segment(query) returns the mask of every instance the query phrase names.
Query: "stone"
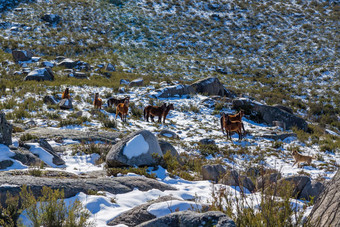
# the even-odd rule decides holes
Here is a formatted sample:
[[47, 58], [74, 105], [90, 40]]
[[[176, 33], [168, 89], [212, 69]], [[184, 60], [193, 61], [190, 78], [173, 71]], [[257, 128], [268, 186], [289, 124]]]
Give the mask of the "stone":
[[51, 68], [55, 66], [55, 63], [50, 61], [44, 61], [39, 64], [43, 67], [47, 67]]
[[273, 105], [273, 106], [278, 108], [291, 114], [293, 114], [293, 110], [289, 107], [277, 104], [275, 105]]
[[39, 145], [45, 150], [53, 156], [52, 161], [55, 165], [59, 166], [60, 165], [65, 165], [65, 161], [54, 151], [52, 147], [45, 139], [41, 138], [39, 140]]
[[142, 223], [136, 227], [166, 227], [170, 226], [183, 227], [211, 226], [220, 227], [236, 227], [236, 226], [233, 220], [223, 213], [219, 211], [210, 211], [203, 213], [199, 213], [192, 211], [179, 211], [181, 212], [176, 212]]
[[126, 79], [121, 79], [120, 81], [120, 85], [121, 84], [129, 85], [130, 81]]
[[57, 24], [61, 21], [61, 17], [59, 15], [55, 14], [46, 14], [41, 17], [42, 20], [47, 22], [51, 24]]
[[177, 134], [176, 133], [171, 131], [167, 129], [162, 129], [160, 133], [160, 135], [168, 138], [172, 138], [176, 139], [179, 138]]
[[13, 50], [12, 53], [13, 58], [15, 62], [22, 61], [27, 61], [31, 60], [32, 56], [33, 58], [33, 53], [31, 51], [19, 50]]
[[312, 197], [314, 198], [314, 202], [316, 202], [319, 196], [324, 189], [325, 187], [323, 183], [319, 182], [311, 182], [309, 181], [304, 188], [299, 196], [298, 200], [299, 199], [302, 199], [308, 201], [310, 201]]
[[256, 188], [259, 189], [265, 188], [270, 185], [277, 182], [281, 177], [281, 174], [279, 173], [271, 173], [269, 174], [265, 174], [256, 178]]
[[297, 134], [295, 133], [276, 133], [276, 132], [272, 134], [261, 134], [257, 136], [269, 139], [278, 140], [284, 141], [283, 140], [289, 137], [297, 137]]
[[15, 163], [11, 160], [2, 160], [4, 161], [0, 161], [0, 168], [1, 170], [6, 169], [14, 164]]
[[314, 205], [312, 210], [308, 217], [308, 221], [311, 226], [340, 226], [340, 217], [339, 213], [340, 201], [340, 169], [338, 169], [332, 180], [326, 184], [324, 189], [320, 195], [318, 199]]
[[73, 74], [73, 78], [74, 77], [78, 79], [87, 79], [88, 78], [86, 74], [87, 73], [79, 72], [74, 72]]
[[285, 123], [287, 129], [291, 129], [294, 126], [302, 130], [307, 131], [308, 126], [305, 120], [292, 114], [277, 107], [265, 105], [253, 102], [248, 99], [243, 98], [233, 99], [233, 109], [244, 109], [246, 113], [250, 113], [250, 118], [255, 121], [263, 122], [269, 125], [273, 125], [273, 121], [280, 121]]
[[286, 126], [285, 122], [279, 121], [274, 121], [273, 120], [272, 125], [280, 127], [285, 131], [286, 130]]
[[114, 65], [110, 63], [108, 63], [105, 68], [105, 70], [111, 72], [116, 71]]
[[181, 164], [182, 166], [183, 162], [177, 150], [168, 142], [163, 140], [159, 140], [159, 145], [161, 149], [163, 156], [169, 151], [172, 156], [176, 158], [179, 163], [180, 164]]
[[196, 82], [191, 85], [195, 91], [197, 93], [210, 95], [214, 95], [232, 97], [236, 97], [236, 94], [233, 92], [229, 91], [226, 89], [224, 87], [222, 83], [220, 83], [219, 79], [215, 77], [209, 77], [204, 79], [203, 79]]
[[46, 95], [45, 97], [44, 95], [43, 102], [46, 104], [56, 105], [58, 103], [55, 99], [54, 96], [50, 95]]
[[59, 102], [58, 106], [59, 104], [60, 109], [67, 110], [72, 109], [73, 107], [71, 99], [63, 99]]
[[171, 86], [165, 87], [161, 89], [156, 90], [154, 93], [150, 93], [159, 98], [165, 98], [178, 96], [180, 97], [184, 95], [187, 95], [195, 93], [195, 90], [189, 85], [173, 85], [175, 86]]
[[221, 178], [226, 174], [226, 170], [222, 165], [218, 164], [213, 164], [215, 165], [206, 165], [202, 166], [201, 171], [203, 178], [203, 180], [210, 180], [216, 183], [218, 182], [220, 178]]
[[134, 133], [123, 139], [112, 147], [108, 154], [106, 158], [107, 167], [137, 166], [154, 166], [158, 164], [157, 159], [152, 155], [155, 155], [159, 157], [163, 157], [163, 154], [157, 139], [154, 134], [149, 131], [145, 130], [141, 130]]
[[202, 139], [198, 142], [202, 145], [215, 145], [215, 143], [216, 145], [215, 140], [207, 138], [203, 138], [205, 139]]
[[68, 69], [72, 69], [76, 67], [78, 63], [78, 62], [68, 58], [63, 59], [59, 64], [58, 62], [57, 66], [59, 66], [64, 67]]
[[255, 186], [251, 180], [251, 179], [245, 176], [239, 176], [238, 172], [234, 170], [228, 170], [227, 172], [219, 182], [219, 183], [231, 186], [239, 186], [242, 191], [242, 187], [244, 187], [250, 191], [251, 192], [253, 192], [255, 190]]
[[41, 161], [38, 157], [33, 154], [27, 149], [23, 147], [18, 148], [20, 149], [14, 150], [10, 150], [16, 154], [10, 158], [19, 161], [24, 165], [29, 166], [35, 166], [39, 165]]
[[126, 92], [126, 91], [125, 87], [119, 87], [118, 92], [121, 93], [121, 94]]
[[54, 80], [54, 76], [52, 70], [49, 68], [40, 68], [32, 71], [26, 76], [24, 80], [26, 81], [28, 80], [45, 81], [47, 80], [52, 81]]
[[7, 146], [12, 144], [12, 130], [13, 126], [7, 122], [7, 121], [5, 117], [5, 113], [1, 112], [0, 113], [0, 144], [4, 144], [7, 145]]
[[156, 218], [156, 216], [152, 214], [150, 214], [147, 210], [150, 205], [161, 202], [169, 201], [173, 199], [173, 197], [169, 196], [164, 196], [154, 200], [150, 201], [146, 203], [135, 207], [123, 213], [116, 217], [112, 220], [108, 222], [108, 225], [111, 226], [122, 224], [133, 227], [144, 222], [151, 220]]
[[142, 86], [143, 86], [144, 82], [145, 81], [141, 78], [137, 79], [136, 79], [132, 81], [129, 83], [129, 87]]
[[290, 177], [286, 177], [279, 180], [278, 180], [277, 184], [277, 188], [281, 188], [284, 187], [286, 182], [292, 183], [291, 184], [293, 188], [292, 197], [300, 198], [299, 197], [300, 195], [305, 186], [311, 181], [309, 177], [307, 176], [292, 176]]

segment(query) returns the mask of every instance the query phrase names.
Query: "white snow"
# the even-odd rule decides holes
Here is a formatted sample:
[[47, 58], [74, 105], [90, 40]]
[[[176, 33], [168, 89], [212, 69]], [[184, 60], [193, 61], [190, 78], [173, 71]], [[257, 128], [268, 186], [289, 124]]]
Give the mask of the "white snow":
[[149, 148], [149, 144], [145, 141], [144, 137], [140, 134], [134, 137], [129, 141], [126, 144], [124, 148], [123, 153], [128, 159], [131, 159], [133, 157], [137, 157], [148, 152]]
[[161, 217], [169, 214], [174, 212], [181, 211], [190, 210], [197, 211], [201, 211], [202, 207], [201, 205], [194, 202], [177, 200], [169, 200], [171, 201], [167, 201], [153, 204], [148, 207], [147, 211], [157, 217]]

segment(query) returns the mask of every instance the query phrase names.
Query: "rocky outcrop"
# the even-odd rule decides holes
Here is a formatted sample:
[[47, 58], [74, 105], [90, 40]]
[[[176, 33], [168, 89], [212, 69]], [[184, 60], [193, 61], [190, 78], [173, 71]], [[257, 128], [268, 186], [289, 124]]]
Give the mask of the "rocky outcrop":
[[222, 165], [218, 164], [213, 164], [215, 165], [206, 165], [202, 166], [201, 171], [203, 178], [203, 180], [211, 180], [215, 182], [215, 183], [219, 182], [217, 181], [226, 174], [226, 170]]
[[59, 66], [64, 67], [68, 69], [72, 69], [76, 67], [78, 63], [78, 62], [68, 58], [64, 59], [59, 63], [56, 65]]
[[263, 122], [269, 125], [273, 125], [273, 121], [280, 121], [285, 123], [287, 129], [291, 129], [294, 126], [302, 130], [306, 131], [308, 127], [305, 120], [277, 107], [273, 106], [264, 105], [257, 103], [251, 101], [247, 99], [233, 99], [233, 109], [243, 109], [248, 112], [250, 116], [253, 120]]
[[11, 124], [7, 123], [5, 116], [5, 113], [1, 112], [0, 113], [0, 144], [11, 145], [12, 143], [12, 128], [13, 128]]
[[340, 189], [339, 191], [340, 185], [340, 170], [338, 170], [332, 180], [328, 183], [316, 202], [308, 218], [309, 221], [312, 226], [340, 226]]
[[59, 104], [60, 109], [64, 110], [68, 110], [73, 108], [73, 107], [71, 99], [63, 99], [59, 102], [58, 106]]
[[133, 227], [137, 225], [156, 218], [156, 216], [148, 212], [147, 210], [149, 206], [156, 203], [168, 201], [173, 199], [173, 197], [169, 196], [164, 196], [157, 199], [133, 208], [132, 209], [125, 212], [120, 215], [107, 223], [109, 224], [107, 225], [112, 226], [122, 224]]
[[124, 139], [113, 146], [107, 156], [106, 161], [108, 167], [134, 166], [153, 166], [159, 163], [154, 156], [163, 157], [163, 154], [159, 145], [157, 138], [149, 131], [145, 130], [141, 130], [132, 134]]
[[129, 85], [131, 87], [139, 86], [143, 86], [144, 82], [145, 81], [141, 78], [137, 79], [136, 79], [130, 82]]
[[39, 140], [39, 144], [42, 148], [53, 156], [52, 160], [53, 164], [57, 165], [57, 166], [61, 165], [65, 165], [65, 161], [55, 152], [51, 146], [45, 139], [41, 138]]
[[309, 177], [305, 176], [292, 176], [290, 177], [286, 177], [279, 180], [278, 180], [277, 184], [277, 188], [285, 188], [286, 184], [289, 183], [291, 184], [292, 188], [292, 194], [291, 196], [296, 198], [300, 198], [300, 195], [305, 186], [311, 181]]
[[32, 59], [33, 55], [34, 54], [30, 51], [26, 50], [13, 50], [12, 53], [13, 58], [15, 62], [22, 61], [28, 61]]
[[251, 192], [252, 192], [255, 190], [255, 186], [251, 179], [246, 176], [240, 176], [236, 170], [229, 170], [223, 177], [219, 182], [219, 183], [231, 186], [239, 186], [241, 189], [241, 191], [243, 186]]
[[0, 161], [0, 170], [6, 169], [7, 168], [13, 165], [15, 163], [11, 160], [2, 160], [4, 161]]
[[203, 79], [196, 82], [190, 85], [178, 85], [166, 87], [160, 90], [157, 90], [153, 95], [160, 98], [165, 98], [169, 97], [180, 96], [199, 93], [203, 94], [212, 95], [217, 95], [222, 96], [233, 97], [237, 96], [233, 92], [226, 89], [224, 87], [220, 82], [218, 78], [212, 77], [208, 77], [210, 78]]
[[299, 197], [299, 199], [303, 199], [304, 200], [309, 201], [313, 198], [314, 198], [314, 202], [316, 202], [319, 196], [324, 189], [324, 184], [320, 182], [311, 182], [309, 181], [305, 186], [301, 193]]
[[199, 213], [192, 211], [180, 211], [182, 212], [177, 212], [169, 214], [159, 218], [154, 219], [136, 226], [141, 227], [164, 227], [168, 226], [187, 227], [205, 226], [226, 227], [236, 227], [235, 223], [227, 216], [223, 213], [218, 211], [211, 211], [203, 213]]
[[24, 80], [26, 81], [29, 80], [44, 81], [49, 80], [47, 81], [52, 81], [54, 80], [54, 76], [52, 70], [49, 68], [40, 68], [32, 71], [26, 76]]
[[10, 150], [16, 154], [10, 158], [19, 161], [24, 165], [29, 166], [36, 166], [40, 164], [41, 160], [36, 156], [32, 154], [29, 150], [22, 147], [18, 148], [20, 149], [14, 150]]
[[64, 178], [40, 177], [35, 177], [28, 175], [18, 175], [10, 176], [5, 173], [0, 173], [0, 193], [1, 203], [4, 204], [7, 192], [15, 196], [19, 194], [22, 185], [27, 185], [32, 191], [35, 196], [41, 196], [41, 189], [45, 186], [54, 189], [63, 189], [65, 198], [73, 197], [80, 192], [87, 193], [90, 191], [106, 191], [115, 194], [120, 194], [130, 192], [137, 188], [141, 191], [146, 191], [156, 189], [163, 191], [166, 190], [175, 190], [175, 188], [163, 183], [161, 183], [153, 179], [143, 177], [127, 176], [129, 177], [101, 178], [72, 179]]

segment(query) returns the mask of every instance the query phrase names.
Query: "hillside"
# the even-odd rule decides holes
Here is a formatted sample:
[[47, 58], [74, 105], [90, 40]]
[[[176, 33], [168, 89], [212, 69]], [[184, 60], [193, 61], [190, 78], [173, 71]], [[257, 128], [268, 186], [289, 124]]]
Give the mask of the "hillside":
[[[286, 200], [306, 218], [313, 206], [309, 196], [303, 197], [302, 192], [305, 185], [312, 185], [315, 197], [335, 174], [340, 162], [340, 135], [338, 21], [339, 3], [335, 1], [241, 1], [227, 0], [196, 1], [158, 0], [154, 1], [118, 0], [39, 0], [35, 1], [1, 1], [0, 38], [0, 107], [7, 121], [13, 125], [12, 142], [6, 141], [5, 125], [1, 128], [0, 166], [2, 178], [1, 195], [24, 182], [32, 183], [32, 188], [43, 187], [34, 181], [25, 181], [25, 175], [40, 177], [44, 185], [53, 185], [47, 178], [57, 178], [60, 186], [67, 188], [64, 178], [76, 179], [80, 186], [83, 179], [91, 179], [84, 190], [77, 186], [65, 192], [66, 201], [74, 201], [77, 197], [90, 212], [89, 219], [97, 226], [118, 224], [133, 225], [118, 221], [115, 217], [159, 198], [159, 203], [148, 205], [146, 216], [160, 217], [177, 210], [222, 210], [239, 225], [241, 218], [235, 207], [235, 198], [244, 198], [248, 206], [257, 210], [265, 188], [259, 186], [259, 178], [275, 173], [283, 179], [298, 176], [309, 182], [293, 193], [296, 199]], [[133, 164], [128, 168], [110, 165], [107, 154], [125, 141], [131, 148], [128, 157], [136, 157], [152, 146], [139, 139], [136, 145], [130, 137], [140, 130], [148, 130], [164, 148], [155, 167]], [[247, 133], [240, 141], [234, 133], [231, 141], [221, 132], [220, 119], [222, 113], [234, 114], [242, 108], [246, 112], [242, 120]], [[173, 103], [174, 109], [170, 111], [164, 123], [146, 122], [143, 116], [144, 106]], [[130, 101], [127, 122], [122, 122], [120, 117], [116, 119], [116, 108], [106, 105], [110, 97], [128, 97]], [[231, 176], [238, 174], [234, 181], [222, 179], [216, 184], [207, 179], [203, 169], [208, 165], [219, 165]], [[218, 206], [216, 194], [222, 187], [232, 194], [233, 205], [223, 202]], [[293, 165], [295, 161], [291, 152], [295, 150], [313, 158], [311, 164]], [[61, 94], [68, 86], [73, 103], [70, 108], [60, 109]], [[102, 109], [98, 110], [93, 107], [93, 98], [96, 92], [103, 101]], [[282, 223], [302, 225], [302, 220], [292, 215]], [[103, 184], [112, 179], [122, 184], [109, 190]], [[158, 197], [173, 195], [170, 205]], [[24, 225], [29, 225], [29, 220], [22, 215]], [[170, 149], [174, 157], [164, 153]], [[145, 186], [139, 175], [145, 176]], [[147, 178], [156, 178], [155, 182]]]

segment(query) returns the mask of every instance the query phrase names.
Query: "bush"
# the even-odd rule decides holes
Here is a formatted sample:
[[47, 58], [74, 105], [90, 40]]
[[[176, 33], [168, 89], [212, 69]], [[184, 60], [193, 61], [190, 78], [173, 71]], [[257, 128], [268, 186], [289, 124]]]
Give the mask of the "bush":
[[29, 133], [26, 133], [20, 136], [20, 141], [27, 141], [31, 140], [38, 139], [38, 137]]
[[151, 174], [147, 172], [147, 167], [136, 167], [138, 168], [132, 167], [128, 167], [130, 168], [108, 168], [107, 171], [107, 175], [110, 176], [114, 176], [116, 177], [119, 173], [121, 174], [134, 173], [136, 174], [145, 176], [149, 178], [156, 179], [156, 175], [155, 173], [151, 173]]

